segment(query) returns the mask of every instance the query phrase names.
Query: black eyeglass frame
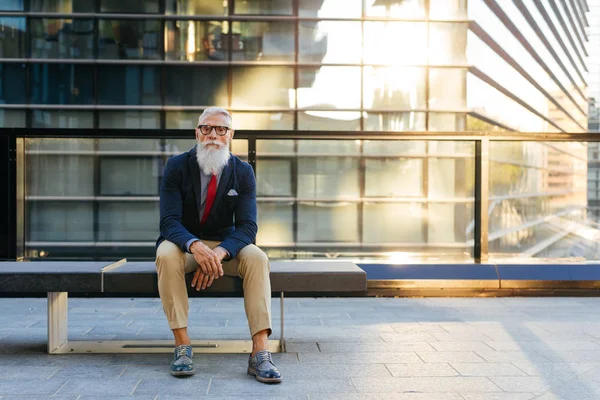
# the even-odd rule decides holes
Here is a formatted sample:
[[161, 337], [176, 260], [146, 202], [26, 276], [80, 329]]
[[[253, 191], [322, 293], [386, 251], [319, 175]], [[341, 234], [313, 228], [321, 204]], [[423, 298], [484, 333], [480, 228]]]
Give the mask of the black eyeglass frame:
[[[199, 125], [198, 124], [197, 129], [199, 129], [201, 134], [206, 136], [211, 134], [214, 128], [216, 134], [219, 136], [225, 136], [231, 129], [230, 127], [224, 126], [203, 125]], [[204, 127], [208, 127], [211, 129], [206, 133], [204, 133], [203, 128]], [[223, 133], [219, 133], [219, 128], [224, 129], [225, 129]]]

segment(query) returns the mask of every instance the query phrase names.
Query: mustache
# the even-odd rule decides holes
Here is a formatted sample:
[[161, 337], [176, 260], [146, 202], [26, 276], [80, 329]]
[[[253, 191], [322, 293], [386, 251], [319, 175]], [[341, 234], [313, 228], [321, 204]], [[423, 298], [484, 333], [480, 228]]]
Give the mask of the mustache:
[[219, 149], [223, 148], [225, 145], [225, 144], [216, 140], [205, 140], [207, 141], [199, 142], [199, 144], [204, 148], [206, 148], [207, 145], [212, 144], [218, 146]]

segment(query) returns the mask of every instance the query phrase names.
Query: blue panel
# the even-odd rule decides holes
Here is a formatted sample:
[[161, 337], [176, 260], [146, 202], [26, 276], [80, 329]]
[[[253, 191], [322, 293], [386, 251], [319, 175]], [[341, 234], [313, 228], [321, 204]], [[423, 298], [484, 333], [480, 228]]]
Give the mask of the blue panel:
[[498, 265], [498, 270], [501, 280], [571, 280], [570, 271], [571, 268], [576, 267], [572, 265], [540, 264], [536, 265], [519, 264], [521, 265]]
[[483, 280], [497, 280], [498, 278], [494, 265], [482, 264], [413, 264], [401, 265], [379, 264], [356, 264], [367, 273], [367, 280], [403, 279], [408, 280], [428, 279]]

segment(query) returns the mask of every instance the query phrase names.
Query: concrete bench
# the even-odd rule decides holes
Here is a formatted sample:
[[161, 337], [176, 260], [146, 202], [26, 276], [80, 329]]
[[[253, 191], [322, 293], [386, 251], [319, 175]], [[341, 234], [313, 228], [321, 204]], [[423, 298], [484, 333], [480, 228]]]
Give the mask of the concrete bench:
[[[122, 260], [115, 262], [42, 261], [30, 262], [0, 262], [0, 293], [48, 293], [48, 354], [80, 353], [168, 353], [173, 351], [173, 342], [169, 340], [131, 341], [68, 341], [67, 307], [68, 293], [100, 293], [115, 296], [130, 296], [134, 294], [159, 296], [158, 291], [156, 268], [153, 262], [129, 262]], [[365, 295], [367, 287], [366, 273], [353, 263], [333, 261], [271, 261], [271, 282], [272, 292], [280, 294], [281, 308], [280, 340], [269, 340], [270, 351], [275, 352], [285, 352], [284, 327], [284, 293], [293, 293]], [[224, 276], [218, 279], [207, 290], [197, 291], [190, 287], [192, 274], [187, 275], [189, 297], [222, 295], [239, 296], [243, 294], [241, 278]], [[195, 352], [214, 353], [242, 353], [251, 351], [251, 340], [193, 340]]]

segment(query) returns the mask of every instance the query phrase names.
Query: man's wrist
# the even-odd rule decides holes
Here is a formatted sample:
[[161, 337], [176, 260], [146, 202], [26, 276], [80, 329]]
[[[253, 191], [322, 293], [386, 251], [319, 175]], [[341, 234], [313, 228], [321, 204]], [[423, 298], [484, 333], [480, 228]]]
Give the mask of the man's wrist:
[[224, 248], [220, 246], [217, 246], [215, 249], [215, 251], [219, 250], [222, 254], [221, 260], [229, 257], [230, 256], [228, 251]]

